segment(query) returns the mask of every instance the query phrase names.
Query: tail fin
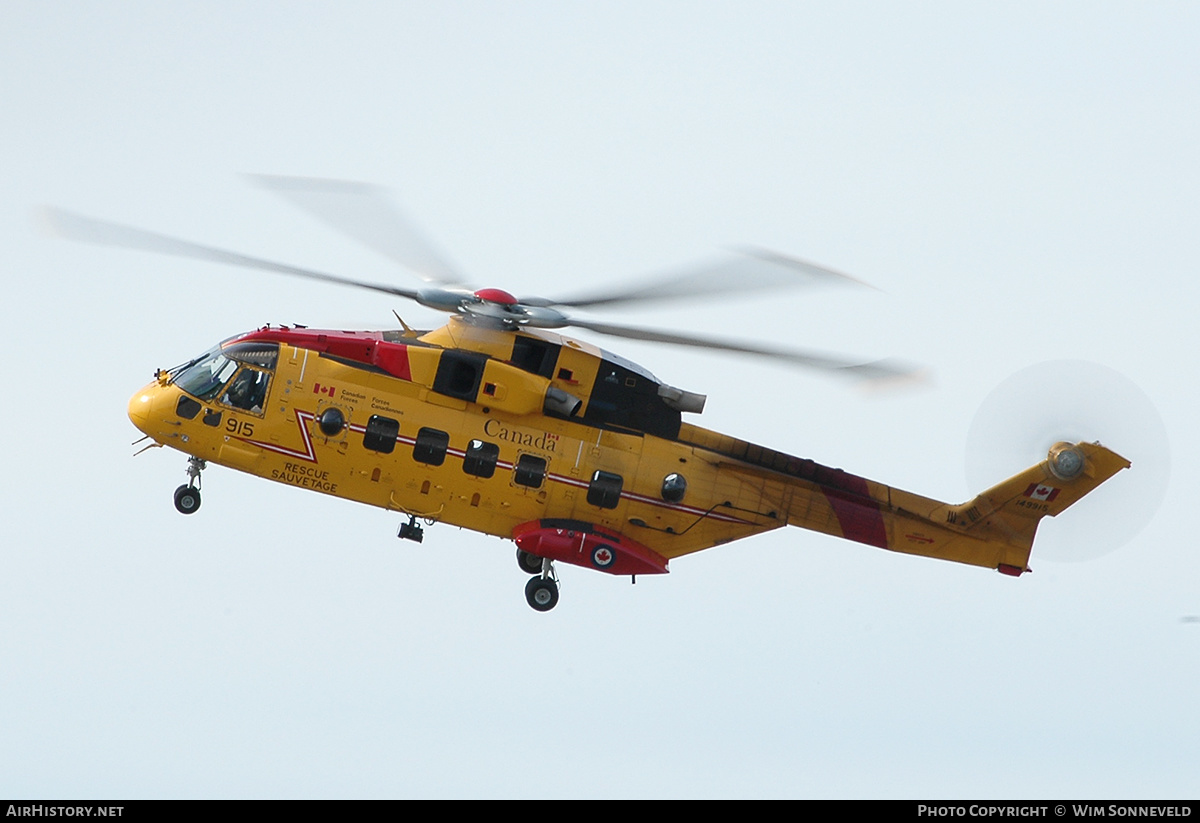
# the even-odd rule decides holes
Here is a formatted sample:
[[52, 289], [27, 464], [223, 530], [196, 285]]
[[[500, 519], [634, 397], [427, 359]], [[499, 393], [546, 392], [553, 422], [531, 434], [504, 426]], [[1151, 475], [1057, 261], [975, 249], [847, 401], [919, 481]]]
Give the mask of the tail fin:
[[948, 507], [946, 522], [961, 529], [969, 536], [993, 545], [1004, 544], [1005, 558], [996, 566], [1003, 572], [1016, 575], [1026, 570], [1037, 526], [1043, 517], [1058, 515], [1119, 471], [1131, 467], [1129, 461], [1097, 443], [1058, 443], [1050, 451], [1046, 460], [985, 491], [970, 501], [957, 506]]

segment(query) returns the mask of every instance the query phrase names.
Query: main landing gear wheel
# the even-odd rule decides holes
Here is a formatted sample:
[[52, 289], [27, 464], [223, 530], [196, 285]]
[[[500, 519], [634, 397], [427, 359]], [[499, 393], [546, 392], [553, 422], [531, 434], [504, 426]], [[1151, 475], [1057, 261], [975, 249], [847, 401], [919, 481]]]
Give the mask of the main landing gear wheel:
[[201, 498], [199, 489], [188, 485], [182, 485], [176, 489], [174, 496], [174, 504], [177, 510], [182, 514], [191, 514], [198, 510], [201, 504]]
[[528, 582], [525, 588], [526, 600], [532, 608], [538, 611], [545, 612], [554, 608], [559, 598], [558, 586], [552, 578], [533, 577]]
[[519, 567], [526, 573], [532, 575], [540, 575], [543, 568], [543, 558], [518, 548], [516, 556]]

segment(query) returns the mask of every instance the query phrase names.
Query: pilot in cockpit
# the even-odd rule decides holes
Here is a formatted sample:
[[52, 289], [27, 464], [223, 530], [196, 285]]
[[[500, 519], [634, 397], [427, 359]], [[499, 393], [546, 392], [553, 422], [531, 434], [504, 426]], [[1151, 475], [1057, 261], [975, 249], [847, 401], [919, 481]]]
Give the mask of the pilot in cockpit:
[[251, 368], [243, 367], [228, 387], [221, 399], [221, 403], [257, 414], [262, 414], [269, 379], [267, 374]]

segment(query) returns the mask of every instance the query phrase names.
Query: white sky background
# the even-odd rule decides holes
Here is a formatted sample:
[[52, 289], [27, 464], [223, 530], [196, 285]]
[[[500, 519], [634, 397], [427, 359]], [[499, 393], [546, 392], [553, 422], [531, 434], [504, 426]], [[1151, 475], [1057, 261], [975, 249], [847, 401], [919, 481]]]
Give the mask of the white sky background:
[[[1200, 9], [1193, 3], [922, 3], [428, 3], [292, 4], [8, 3], [0, 11], [0, 242], [4, 251], [6, 442], [0, 479], [0, 796], [629, 796], [1196, 797], [1200, 634], [1195, 502], [1200, 155]], [[964, 500], [964, 445], [973, 414], [993, 386], [1024, 366], [1054, 357], [1094, 360], [1129, 374], [1158, 406], [1172, 442], [1173, 479], [1159, 515], [1132, 545], [1090, 564], [1038, 562], [1023, 579], [885, 552], [789, 528], [674, 562], [670, 576], [629, 581], [564, 566], [561, 604], [544, 616], [526, 606], [511, 543], [434, 525], [421, 546], [394, 539], [398, 516], [210, 467], [202, 511], [184, 519], [170, 505], [186, 459], [164, 448], [133, 459], [126, 401], [153, 373], [266, 321], [386, 327], [393, 309], [426, 328], [441, 317], [364, 292], [51, 239], [31, 227], [31, 209], [44, 202], [297, 265], [409, 285], [389, 263], [240, 180], [238, 172], [323, 176], [380, 183], [479, 284], [553, 297], [692, 260], [732, 243], [758, 244], [848, 271], [882, 289], [799, 292], [605, 316], [609, 320], [920, 362], [934, 375], [925, 391], [871, 398], [832, 381], [729, 357], [590, 338], [711, 399], [699, 423], [927, 495]], [[1068, 541], [1068, 511], [1053, 536]]]

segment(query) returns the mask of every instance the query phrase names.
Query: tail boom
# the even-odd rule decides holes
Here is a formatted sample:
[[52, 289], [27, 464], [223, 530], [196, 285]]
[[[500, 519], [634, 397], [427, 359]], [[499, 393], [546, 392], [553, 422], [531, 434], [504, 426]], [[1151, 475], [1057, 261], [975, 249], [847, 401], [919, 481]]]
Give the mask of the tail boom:
[[959, 505], [951, 505], [834, 470], [833, 476], [814, 482], [795, 481], [787, 510], [787, 524], [820, 531], [884, 549], [991, 568], [1016, 576], [1026, 571], [1037, 527], [1043, 517], [1056, 516], [1118, 472], [1130, 466], [1129, 461], [1097, 443], [1059, 444], [1039, 463]]

